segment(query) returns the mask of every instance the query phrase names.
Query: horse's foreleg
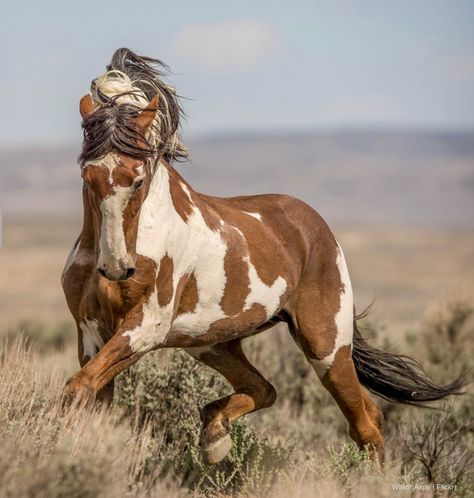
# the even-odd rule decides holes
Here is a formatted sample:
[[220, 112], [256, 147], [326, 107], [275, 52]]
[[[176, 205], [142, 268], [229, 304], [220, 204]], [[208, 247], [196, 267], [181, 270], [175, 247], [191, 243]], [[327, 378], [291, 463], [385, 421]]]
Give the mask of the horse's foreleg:
[[231, 384], [235, 390], [235, 393], [210, 403], [202, 409], [201, 416], [203, 423], [203, 428], [200, 442], [205, 460], [209, 463], [216, 463], [222, 460], [231, 448], [232, 442], [229, 433], [231, 423], [241, 416], [259, 409], [271, 406], [276, 398], [276, 393], [273, 387], [247, 359], [242, 349], [240, 340], [234, 340], [229, 342], [212, 346], [197, 348], [186, 348], [187, 352], [208, 366], [222, 374]]
[[[95, 351], [86, 351], [84, 345], [84, 333], [79, 325], [77, 326], [78, 336], [78, 357], [81, 368], [85, 366], [91, 358], [91, 357], [95, 356], [96, 352], [99, 351], [99, 344], [89, 344], [89, 347], [93, 347]], [[109, 383], [104, 386], [96, 395], [96, 399], [107, 406], [111, 405], [114, 395], [114, 380], [112, 379]]]
[[105, 344], [95, 356], [85, 363], [81, 370], [74, 375], [66, 384], [63, 390], [63, 402], [67, 404], [76, 399], [81, 401], [110, 396], [110, 391], [113, 387], [112, 381], [116, 375], [136, 362], [145, 352], [134, 352], [129, 345], [130, 338], [119, 331]]

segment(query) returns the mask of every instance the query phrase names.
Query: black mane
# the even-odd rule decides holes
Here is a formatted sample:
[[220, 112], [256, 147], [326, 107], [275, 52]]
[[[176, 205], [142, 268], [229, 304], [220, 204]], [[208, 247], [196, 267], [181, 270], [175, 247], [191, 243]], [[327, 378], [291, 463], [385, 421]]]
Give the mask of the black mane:
[[[82, 124], [84, 136], [82, 153], [79, 158], [81, 165], [115, 150], [142, 160], [152, 156], [163, 157], [169, 161], [187, 159], [188, 153], [180, 138], [178, 130], [183, 113], [179, 99], [173, 88], [165, 84], [161, 79], [169, 70], [168, 66], [157, 59], [137, 55], [127, 48], [121, 48], [115, 52], [107, 69], [106, 76], [113, 78], [125, 74], [131, 80], [133, 87], [130, 91], [119, 93], [110, 97], [101, 92], [99, 78], [91, 83], [91, 94], [97, 108]], [[118, 99], [125, 95], [140, 95], [144, 94], [149, 103], [156, 94], [159, 98], [157, 116], [149, 131], [148, 138], [144, 136], [135, 123], [143, 107], [132, 103], [118, 103]]]

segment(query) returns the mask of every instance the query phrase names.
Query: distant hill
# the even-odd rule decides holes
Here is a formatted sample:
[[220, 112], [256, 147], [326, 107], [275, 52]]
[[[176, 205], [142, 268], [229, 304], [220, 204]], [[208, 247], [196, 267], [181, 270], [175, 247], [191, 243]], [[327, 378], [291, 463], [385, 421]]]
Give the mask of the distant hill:
[[[176, 167], [197, 190], [214, 195], [225, 196], [270, 192], [288, 193], [306, 200], [330, 222], [335, 223], [420, 225], [450, 227], [474, 227], [474, 132], [388, 132], [346, 132], [225, 136], [208, 138], [189, 142], [193, 161]], [[81, 215], [81, 181], [76, 160], [79, 150], [79, 142], [77, 147], [33, 148], [0, 151], [0, 205], [6, 217], [75, 217]]]

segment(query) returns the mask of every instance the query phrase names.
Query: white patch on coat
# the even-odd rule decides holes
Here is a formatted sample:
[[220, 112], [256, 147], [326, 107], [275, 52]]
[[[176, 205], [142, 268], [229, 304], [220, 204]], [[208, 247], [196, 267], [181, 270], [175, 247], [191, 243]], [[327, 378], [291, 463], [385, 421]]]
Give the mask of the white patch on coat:
[[[219, 232], [215, 232], [208, 227], [200, 211], [194, 206], [186, 223], [175, 210], [171, 197], [168, 170], [162, 165], [157, 167], [151, 183], [149, 193], [142, 206], [140, 215], [136, 248], [137, 253], [151, 259], [158, 265], [165, 254], [173, 259], [173, 290], [183, 275], [194, 272], [197, 283], [199, 298], [195, 312], [182, 315], [175, 320], [173, 328], [194, 335], [205, 333], [211, 323], [225, 316], [219, 304], [225, 288], [226, 278], [224, 266], [224, 259], [227, 247]], [[131, 337], [131, 346], [134, 351], [149, 349], [165, 342], [166, 337], [170, 331], [175, 302], [173, 297], [168, 305], [161, 307], [155, 295], [144, 306], [144, 318], [142, 324], [126, 334]]]
[[138, 351], [142, 352], [150, 350], [154, 345], [162, 344], [170, 328], [173, 309], [172, 304], [162, 307], [158, 305], [158, 295], [156, 289], [151, 295], [147, 302], [142, 306], [143, 317], [142, 322], [133, 329], [126, 332], [122, 335], [130, 337], [130, 346], [133, 351]]
[[255, 218], [260, 221], [262, 220], [261, 214], [256, 212], [249, 212], [243, 211], [250, 216], [254, 217]]
[[334, 348], [331, 353], [321, 360], [316, 360], [312, 359], [311, 363], [316, 372], [319, 377], [323, 377], [331, 366], [338, 350], [343, 346], [352, 345], [353, 333], [353, 293], [349, 274], [346, 262], [341, 248], [338, 243], [338, 254], [336, 259], [336, 263], [340, 274], [341, 281], [343, 285], [343, 289], [340, 295], [340, 304], [339, 309], [335, 316], [335, 322], [337, 331]]
[[74, 264], [79, 265], [86, 265], [90, 263], [94, 260], [94, 254], [90, 251], [88, 251], [80, 247], [80, 238], [78, 240], [69, 254], [64, 268], [61, 277], [61, 282], [63, 285], [67, 273]]
[[65, 276], [68, 271], [74, 263], [78, 253], [80, 245], [80, 240], [79, 238], [73, 248], [69, 254], [64, 268], [61, 277], [61, 282], [64, 283]]
[[[126, 334], [131, 337], [131, 346], [134, 351], [143, 351], [166, 343], [167, 335], [176, 332], [194, 337], [205, 334], [214, 322], [227, 317], [220, 305], [225, 289], [227, 281], [224, 265], [225, 255], [229, 249], [221, 234], [225, 230], [235, 230], [243, 236], [237, 228], [221, 222], [219, 231], [209, 228], [200, 211], [192, 202], [192, 196], [185, 184], [179, 184], [190, 199], [192, 210], [186, 222], [178, 214], [173, 204], [170, 191], [170, 177], [166, 167], [162, 165], [157, 167], [151, 183], [149, 193], [142, 206], [139, 222], [136, 248], [137, 254], [150, 258], [159, 266], [163, 256], [168, 255], [173, 261], [173, 290], [177, 288], [178, 283], [184, 275], [193, 273], [196, 279], [198, 294], [198, 301], [193, 312], [181, 314], [171, 323], [173, 312], [175, 308], [175, 294], [165, 307], [160, 306], [156, 297], [151, 297], [144, 307], [144, 316], [142, 324]], [[256, 303], [263, 304], [269, 319], [279, 307], [281, 295], [286, 291], [287, 283], [281, 276], [270, 286], [264, 285], [252, 264], [248, 262], [251, 283], [250, 291], [245, 304], [246, 310]]]
[[89, 357], [89, 359], [95, 356], [100, 349], [104, 346], [104, 341], [100, 335], [98, 328], [98, 321], [94, 319], [85, 318], [79, 325], [82, 333], [83, 355]]
[[123, 214], [133, 192], [133, 187], [115, 186], [113, 193], [103, 199], [100, 206], [102, 217], [101, 230], [99, 244], [100, 251], [98, 262], [99, 267], [105, 267], [108, 269], [114, 269], [121, 264], [123, 269], [129, 264], [133, 264], [127, 252], [123, 226]]
[[247, 256], [246, 261], [248, 265], [250, 285], [250, 291], [246, 299], [244, 309], [247, 310], [254, 304], [260, 304], [264, 306], [267, 315], [267, 319], [271, 318], [280, 305], [280, 299], [287, 287], [287, 283], [285, 279], [280, 276], [269, 286], [264, 283], [260, 278], [254, 266]]

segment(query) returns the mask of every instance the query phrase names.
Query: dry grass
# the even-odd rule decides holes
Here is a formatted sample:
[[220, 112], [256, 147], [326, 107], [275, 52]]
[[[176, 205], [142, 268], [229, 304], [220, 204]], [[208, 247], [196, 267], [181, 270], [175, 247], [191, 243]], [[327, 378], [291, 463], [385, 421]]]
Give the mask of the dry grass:
[[[473, 395], [469, 392], [447, 405], [442, 412], [382, 404], [386, 415], [387, 464], [382, 473], [373, 466], [365, 453], [358, 452], [348, 439], [346, 425], [339, 411], [282, 329], [253, 340], [249, 355], [276, 387], [280, 397], [273, 408], [247, 417], [233, 426], [234, 447], [229, 457], [219, 465], [211, 467], [202, 463], [197, 444], [200, 424], [197, 407], [229, 390], [221, 378], [180, 351], [163, 351], [150, 354], [117, 379], [116, 400], [111, 411], [93, 411], [75, 408], [59, 416], [57, 401], [61, 387], [76, 363], [73, 344], [69, 342], [57, 346], [39, 329], [28, 338], [29, 347], [22, 338], [2, 345], [0, 355], [0, 473], [1, 477], [0, 497], [152, 497], [185, 496], [294, 497], [392, 496], [395, 492], [392, 485], [424, 485], [457, 483], [454, 496], [473, 496], [471, 463], [474, 445], [474, 431], [469, 419], [472, 415]], [[474, 313], [470, 307], [459, 303], [439, 312], [414, 339], [409, 334], [402, 351], [416, 354], [438, 380], [446, 382], [460, 365], [472, 366]], [[434, 454], [441, 456], [429, 466], [425, 462]], [[431, 339], [436, 338], [437, 348], [425, 346]], [[410, 496], [409, 492], [396, 491], [397, 496]]]
[[[388, 463], [382, 474], [350, 444], [344, 419], [282, 326], [245, 342], [245, 346], [252, 360], [277, 389], [279, 397], [271, 409], [249, 415], [233, 427], [234, 448], [228, 459], [216, 467], [203, 465], [196, 445], [200, 427], [198, 407], [230, 390], [223, 380], [182, 353], [160, 352], [150, 354], [117, 380], [116, 401], [111, 412], [75, 410], [59, 417], [56, 402], [64, 381], [77, 369], [74, 326], [66, 308], [59, 283], [60, 271], [78, 230], [77, 223], [22, 223], [6, 224], [0, 262], [4, 271], [0, 283], [0, 336], [6, 340], [0, 349], [0, 498], [46, 497], [243, 496], [299, 497], [356, 496], [409, 496], [411, 492], [393, 491], [392, 484], [431, 484], [427, 467], [448, 484], [457, 478], [457, 496], [474, 496], [471, 471], [446, 458], [426, 464], [422, 460], [439, 446], [438, 432], [454, 444], [460, 463], [470, 460], [474, 446], [472, 424], [472, 391], [454, 402], [440, 420], [438, 413], [382, 404], [387, 420], [386, 427]], [[437, 380], [450, 381], [462, 368], [472, 366], [474, 321], [472, 306], [458, 303], [435, 309], [435, 304], [457, 295], [472, 303], [474, 294], [474, 235], [469, 233], [392, 228], [345, 228], [336, 231], [348, 257], [359, 308], [377, 298], [376, 313], [370, 316], [379, 331], [375, 341], [418, 357]], [[420, 325], [423, 310], [427, 310], [424, 325]], [[389, 333], [379, 334], [385, 323]]]

